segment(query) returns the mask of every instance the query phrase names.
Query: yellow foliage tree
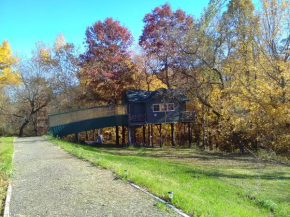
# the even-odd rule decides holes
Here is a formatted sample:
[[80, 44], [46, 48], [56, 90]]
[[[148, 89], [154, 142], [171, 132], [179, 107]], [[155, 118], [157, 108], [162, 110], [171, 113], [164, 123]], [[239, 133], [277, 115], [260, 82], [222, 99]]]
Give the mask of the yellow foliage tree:
[[18, 62], [18, 58], [14, 57], [10, 48], [8, 41], [3, 41], [1, 46], [0, 44], [0, 85], [15, 84], [19, 83], [19, 75], [18, 71], [14, 71], [13, 68], [14, 65]]

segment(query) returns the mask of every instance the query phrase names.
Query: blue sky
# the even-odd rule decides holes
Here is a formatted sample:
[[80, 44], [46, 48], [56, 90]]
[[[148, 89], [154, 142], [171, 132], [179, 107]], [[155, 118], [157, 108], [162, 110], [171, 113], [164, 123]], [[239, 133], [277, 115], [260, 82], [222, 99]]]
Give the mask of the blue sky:
[[174, 10], [180, 8], [184, 10], [188, 13], [198, 17], [202, 11], [204, 7], [208, 4], [208, 0], [145, 0], [141, 1], [133, 0], [46, 0], [0, 0], [0, 41], [8, 40], [13, 52], [28, 56], [35, 47], [36, 42], [42, 40], [47, 44], [52, 45], [56, 37], [59, 33], [63, 33], [67, 42], [71, 42], [78, 46], [82, 46], [85, 36], [86, 27], [91, 25], [98, 20], [103, 20], [108, 17], [117, 19], [131, 31], [136, 44], [144, 26], [142, 20], [145, 14], [151, 12], [155, 7], [163, 4], [169, 2]]
[[[23, 55], [29, 55], [34, 48], [37, 41], [43, 41], [48, 45], [52, 45], [57, 35], [61, 32], [65, 37], [67, 42], [73, 43], [77, 46], [81, 47], [84, 40], [86, 27], [91, 25], [98, 20], [103, 20], [109, 16], [120, 21], [121, 25], [125, 25], [131, 32], [135, 40], [136, 44], [142, 31], [144, 25], [142, 20], [146, 13], [150, 13], [155, 7], [169, 2], [174, 10], [180, 8], [190, 14], [199, 17], [203, 10], [207, 5], [209, 0], [118, 0], [28, 0], [0, 0], [0, 43], [4, 40], [8, 40], [13, 52]], [[257, 5], [258, 0], [252, 0]]]

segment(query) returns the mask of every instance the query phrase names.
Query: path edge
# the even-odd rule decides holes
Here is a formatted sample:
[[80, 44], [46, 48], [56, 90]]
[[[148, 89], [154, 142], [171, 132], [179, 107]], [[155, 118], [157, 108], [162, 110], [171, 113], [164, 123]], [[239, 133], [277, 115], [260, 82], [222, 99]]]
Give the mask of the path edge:
[[10, 203], [12, 191], [12, 185], [10, 184], [9, 183], [8, 188], [5, 202], [4, 213], [3, 217], [10, 217]]
[[135, 188], [152, 197], [158, 201], [164, 204], [168, 207], [170, 208], [180, 215], [180, 216], [185, 217], [191, 217], [185, 213], [177, 208], [173, 205], [167, 202], [155, 195], [151, 193], [139, 186], [131, 182], [129, 184]]
[[[12, 192], [12, 185], [13, 184], [9, 183], [6, 196], [5, 204], [4, 208], [4, 212], [3, 217], [10, 217], [10, 204]], [[13, 148], [12, 161], [12, 165], [13, 167], [13, 162], [14, 158], [15, 148], [14, 146], [16, 137], [14, 137], [13, 142]]]

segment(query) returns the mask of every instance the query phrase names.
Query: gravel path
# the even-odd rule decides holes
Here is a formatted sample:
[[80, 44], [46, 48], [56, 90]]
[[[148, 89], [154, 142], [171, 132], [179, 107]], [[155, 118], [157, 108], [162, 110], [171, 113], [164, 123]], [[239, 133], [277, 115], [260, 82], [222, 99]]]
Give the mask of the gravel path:
[[99, 216], [106, 217], [110, 216], [127, 217], [132, 216], [137, 217], [148, 216], [152, 217], [157, 216], [178, 216], [174, 213], [165, 213], [161, 211], [155, 206], [156, 201], [147, 195], [135, 189], [121, 180], [116, 179], [110, 171], [93, 166], [89, 163], [75, 158], [69, 154], [45, 139], [40, 137], [32, 137], [28, 138], [19, 138], [15, 139], [15, 148], [14, 163], [15, 177], [12, 184], [12, 193], [10, 205], [10, 216], [20, 217], [29, 216], [48, 217], [53, 216], [57, 217], [74, 216], [86, 217], [93, 216]]

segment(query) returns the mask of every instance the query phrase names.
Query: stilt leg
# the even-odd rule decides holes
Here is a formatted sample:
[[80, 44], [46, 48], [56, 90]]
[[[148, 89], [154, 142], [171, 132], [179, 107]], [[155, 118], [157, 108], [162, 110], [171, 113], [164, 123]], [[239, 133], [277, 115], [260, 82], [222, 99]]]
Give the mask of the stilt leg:
[[131, 127], [128, 126], [127, 128], [128, 130], [128, 145], [131, 145], [132, 144], [131, 131]]
[[173, 148], [175, 145], [175, 136], [174, 127], [174, 123], [171, 123], [171, 140]]
[[161, 148], [163, 143], [162, 138], [162, 124], [160, 124], [160, 132], [159, 130], [160, 138], [160, 146]]
[[95, 143], [96, 139], [96, 133], [94, 128], [93, 133], [93, 140]]
[[85, 131], [86, 135], [86, 136], [85, 140], [88, 141], [89, 139], [88, 131]]
[[150, 147], [152, 144], [151, 129], [151, 127], [148, 123], [148, 146]]
[[118, 147], [119, 143], [119, 128], [120, 127], [116, 126], [116, 144]]
[[145, 135], [146, 127], [147, 126], [143, 125], [143, 144], [146, 144], [146, 140]]
[[125, 143], [125, 126], [122, 126], [122, 144], [124, 147]]
[[150, 129], [151, 133], [151, 145], [153, 148], [153, 140], [154, 136], [153, 125], [151, 123], [151, 131]]

